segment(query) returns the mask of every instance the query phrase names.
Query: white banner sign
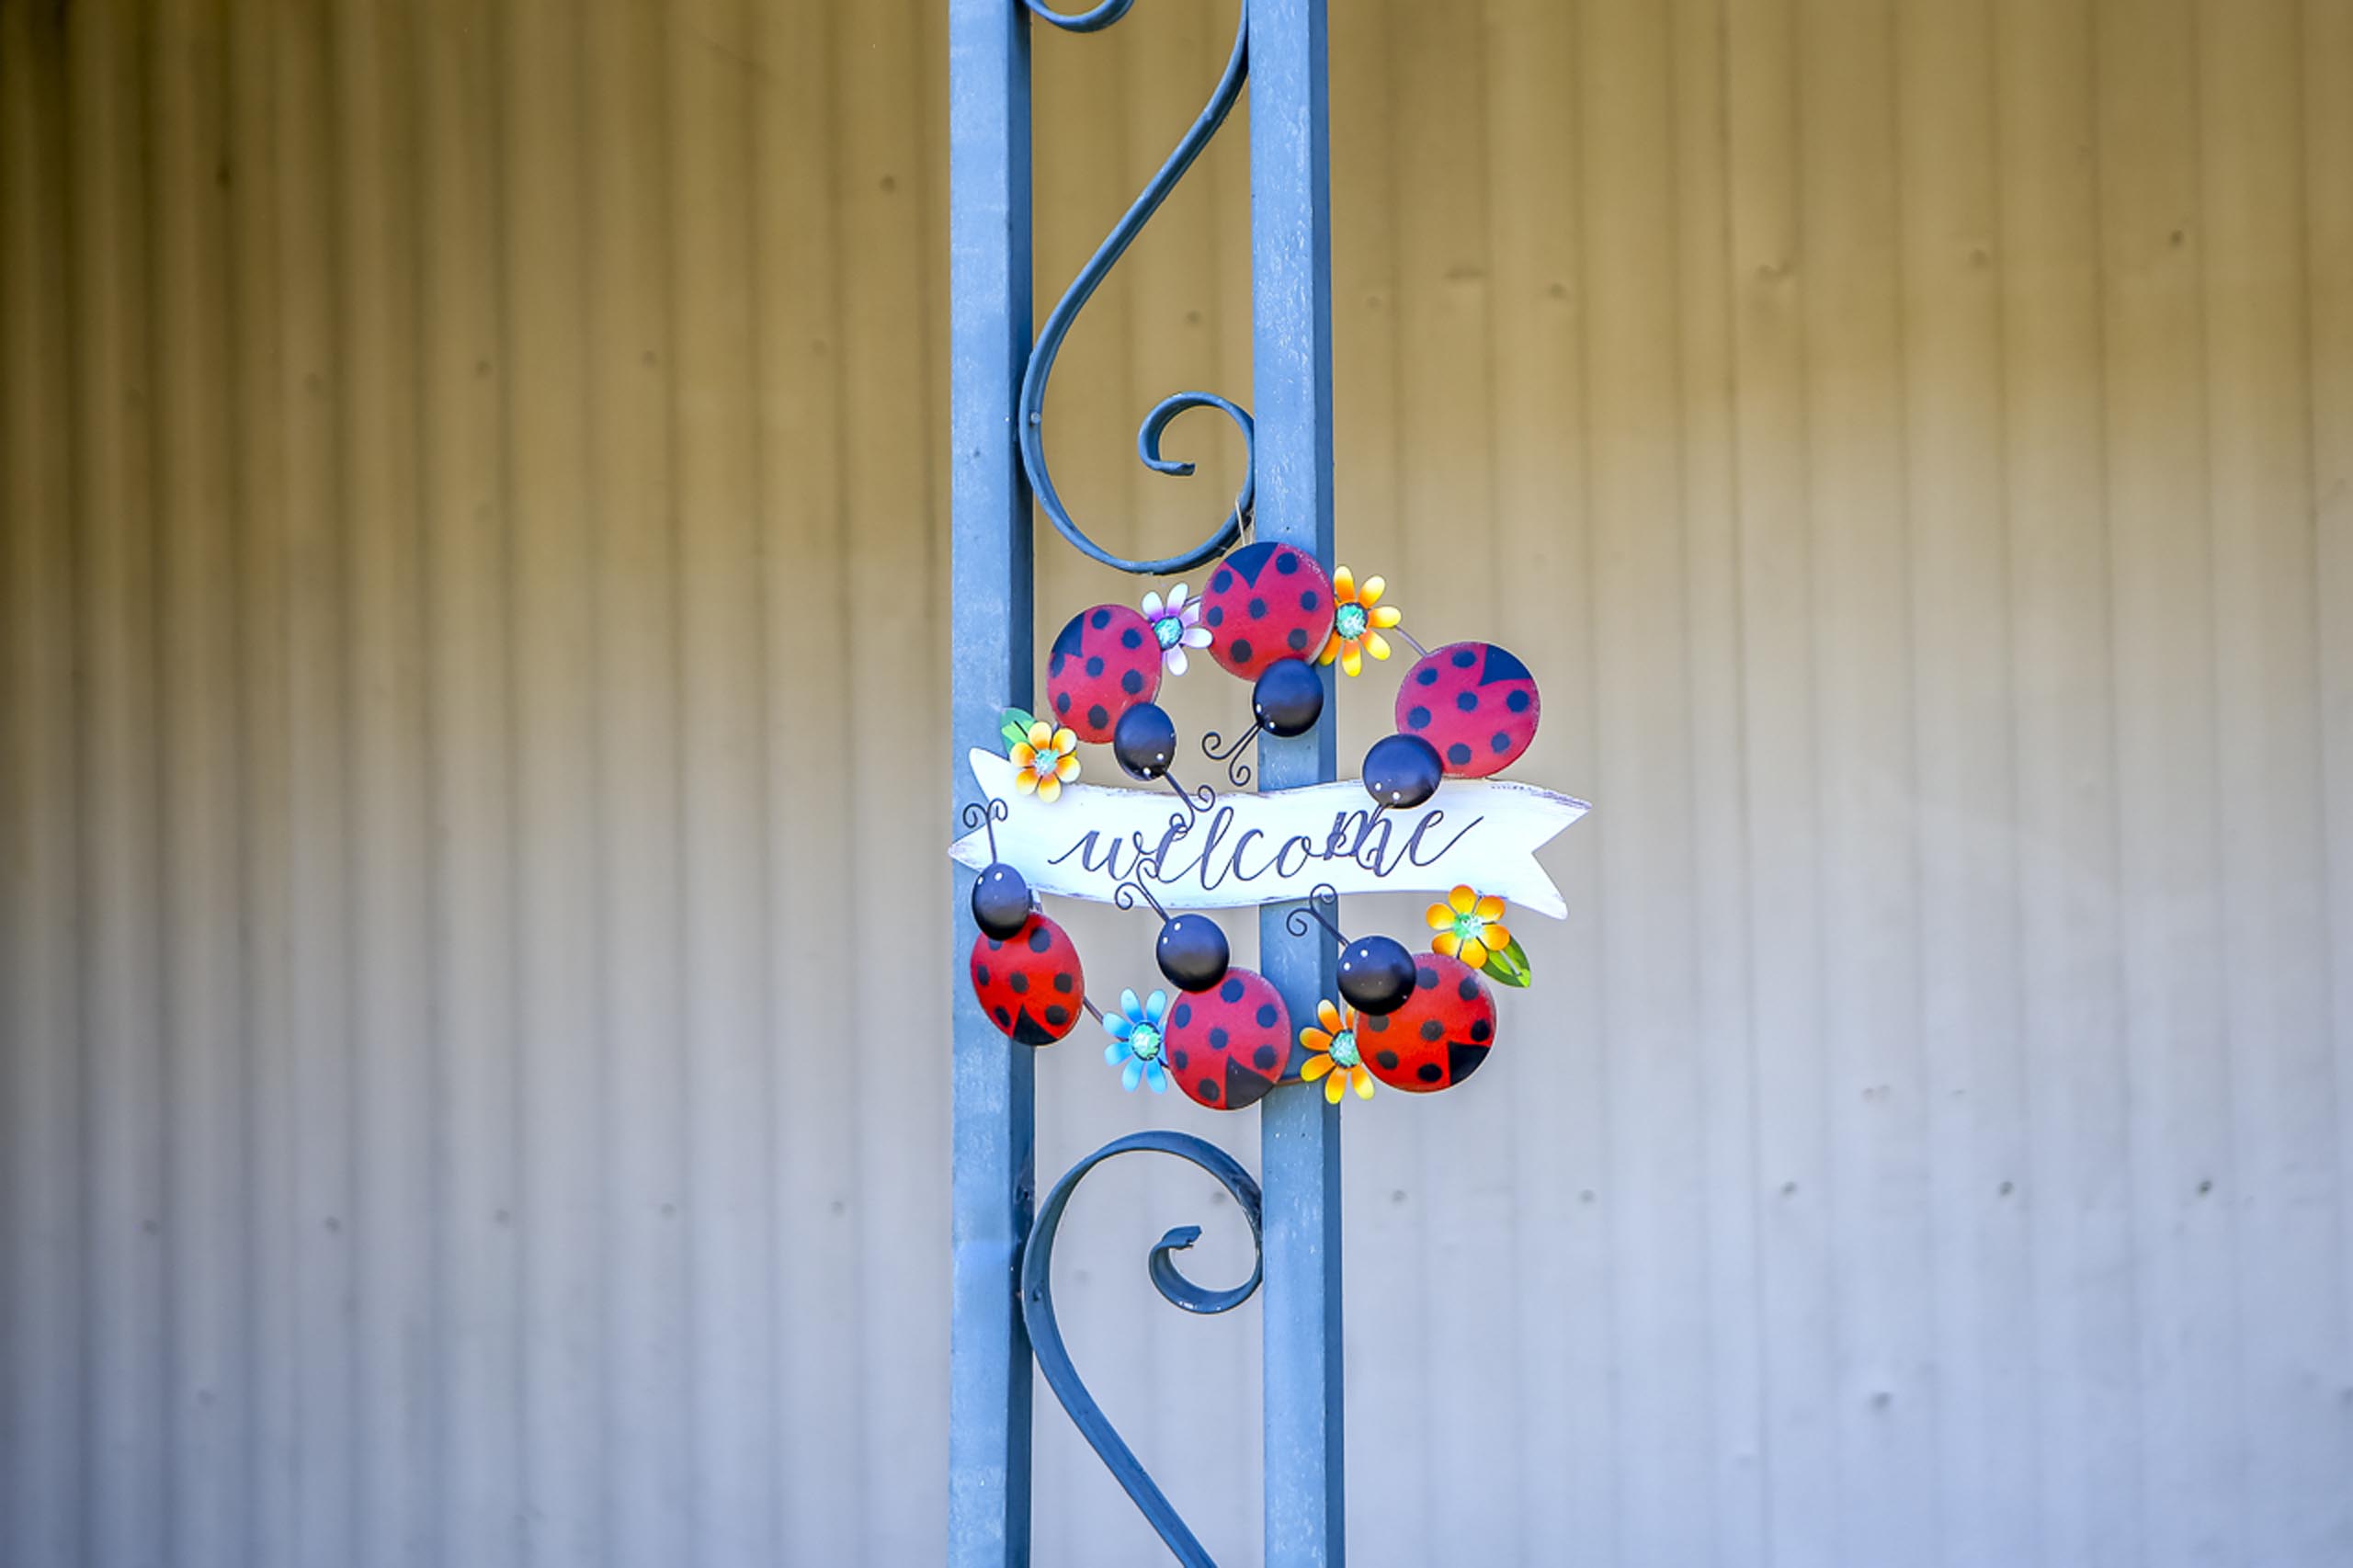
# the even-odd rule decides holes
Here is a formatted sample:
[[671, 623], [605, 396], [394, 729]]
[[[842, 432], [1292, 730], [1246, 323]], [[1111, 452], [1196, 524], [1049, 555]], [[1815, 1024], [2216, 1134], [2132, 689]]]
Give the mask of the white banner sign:
[[[1533, 853], [1590, 809], [1584, 801], [1515, 781], [1447, 779], [1425, 805], [1374, 814], [1362, 783], [1351, 780], [1287, 790], [1219, 795], [1211, 808], [1193, 812], [1171, 790], [1068, 785], [1051, 804], [1013, 791], [1013, 765], [1004, 756], [974, 749], [970, 765], [985, 797], [1005, 801], [1011, 814], [995, 825], [996, 850], [1038, 892], [1109, 902], [1119, 883], [1145, 867], [1144, 883], [1170, 908], [1215, 909], [1302, 899], [1319, 883], [1329, 882], [1340, 892], [1442, 892], [1461, 883], [1556, 919], [1566, 915], [1566, 903]], [[977, 870], [991, 861], [988, 835], [975, 830], [953, 844], [953, 858]]]

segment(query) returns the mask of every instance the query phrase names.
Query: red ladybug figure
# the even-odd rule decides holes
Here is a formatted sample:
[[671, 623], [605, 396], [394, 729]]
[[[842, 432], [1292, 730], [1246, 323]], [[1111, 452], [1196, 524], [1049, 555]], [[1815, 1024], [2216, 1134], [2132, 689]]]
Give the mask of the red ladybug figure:
[[1151, 700], [1160, 687], [1164, 655], [1149, 624], [1137, 610], [1122, 604], [1103, 604], [1080, 612], [1064, 626], [1051, 646], [1047, 690], [1057, 722], [1070, 727], [1082, 742], [1108, 744], [1120, 715], [1137, 703]]
[[1474, 971], [1459, 960], [1428, 951], [1415, 956], [1415, 990], [1397, 1010], [1385, 1016], [1359, 1016], [1357, 1025], [1358, 1047], [1365, 1063], [1381, 1083], [1407, 1092], [1433, 1092], [1461, 1083], [1483, 1062], [1494, 1042], [1496, 1015], [1492, 994]]
[[1034, 1046], [1049, 1045], [1067, 1036], [1081, 1016], [1085, 993], [1083, 970], [1075, 946], [1059, 925], [1042, 914], [1032, 914], [1014, 937], [1000, 939], [982, 933], [972, 944], [970, 964], [974, 993], [994, 1024], [1016, 1041]]
[[1291, 1039], [1288, 1011], [1271, 983], [1254, 971], [1233, 967], [1213, 990], [1179, 994], [1170, 1011], [1164, 1041], [1166, 1066], [1187, 1096], [1212, 1109], [1240, 1109], [1258, 1100], [1276, 1085], [1288, 1062]]
[[1228, 672], [1243, 679], [1254, 679], [1272, 665], [1286, 658], [1311, 659], [1320, 651], [1334, 625], [1335, 605], [1331, 582], [1314, 559], [1291, 545], [1262, 541], [1248, 545], [1226, 557], [1212, 573], [1203, 597], [1203, 622], [1211, 631], [1211, 655]]
[[1492, 644], [1473, 642], [1450, 644], [1430, 652], [1412, 667], [1399, 689], [1394, 714], [1398, 732], [1425, 739], [1439, 755], [1444, 773], [1454, 778], [1483, 778], [1497, 773], [1522, 756], [1533, 740], [1541, 710], [1537, 687], [1527, 666], [1513, 654]]

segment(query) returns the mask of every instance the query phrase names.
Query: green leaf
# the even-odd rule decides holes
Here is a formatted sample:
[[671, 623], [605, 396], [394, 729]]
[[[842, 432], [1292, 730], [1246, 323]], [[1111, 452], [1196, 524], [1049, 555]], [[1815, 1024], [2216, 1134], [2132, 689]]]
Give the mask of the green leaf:
[[1519, 941], [1516, 937], [1506, 948], [1491, 951], [1483, 971], [1487, 977], [1503, 985], [1524, 988], [1530, 984], [1531, 973], [1528, 958]]
[[1029, 731], [1035, 721], [1029, 713], [1017, 708], [1009, 708], [1005, 710], [1001, 732], [1008, 747], [1026, 740]]

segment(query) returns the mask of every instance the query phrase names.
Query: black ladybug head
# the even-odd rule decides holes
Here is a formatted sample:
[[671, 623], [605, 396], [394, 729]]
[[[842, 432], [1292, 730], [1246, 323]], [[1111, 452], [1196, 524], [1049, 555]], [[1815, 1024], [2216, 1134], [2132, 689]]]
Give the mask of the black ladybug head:
[[1374, 744], [1366, 754], [1362, 779], [1365, 789], [1377, 804], [1387, 807], [1413, 808], [1428, 800], [1437, 790], [1443, 776], [1441, 760], [1434, 747], [1418, 736], [1395, 733]]
[[1253, 692], [1253, 714], [1266, 731], [1279, 737], [1295, 737], [1312, 730], [1322, 715], [1324, 703], [1324, 682], [1314, 667], [1302, 659], [1282, 659], [1268, 666], [1256, 680]]
[[1393, 1012], [1408, 999], [1415, 987], [1415, 962], [1403, 944], [1387, 936], [1371, 936], [1349, 943], [1341, 950], [1337, 986], [1343, 997], [1360, 1013], [1377, 1017]]
[[1001, 941], [1009, 939], [1019, 932], [1033, 910], [1032, 895], [1024, 877], [1012, 865], [1000, 861], [990, 864], [980, 873], [972, 892], [971, 906], [976, 923], [983, 933]]
[[1125, 772], [1140, 780], [1155, 781], [1165, 776], [1174, 761], [1176, 748], [1176, 732], [1172, 718], [1157, 703], [1142, 702], [1127, 709], [1119, 718], [1112, 737], [1115, 758]]
[[1197, 993], [1214, 987], [1226, 976], [1230, 961], [1230, 948], [1223, 930], [1214, 921], [1197, 914], [1183, 914], [1165, 921], [1156, 947], [1156, 960], [1163, 974], [1183, 992]]

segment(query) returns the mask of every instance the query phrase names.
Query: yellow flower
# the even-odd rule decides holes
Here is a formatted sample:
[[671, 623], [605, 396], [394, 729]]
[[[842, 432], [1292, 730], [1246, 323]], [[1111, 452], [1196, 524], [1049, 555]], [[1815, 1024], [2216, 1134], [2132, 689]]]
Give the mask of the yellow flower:
[[1386, 587], [1382, 576], [1369, 576], [1359, 588], [1348, 566], [1337, 566], [1333, 578], [1336, 609], [1334, 632], [1324, 647], [1318, 663], [1328, 665], [1337, 657], [1346, 675], [1355, 676], [1360, 673], [1363, 653], [1381, 661], [1390, 657], [1391, 647], [1379, 630], [1396, 627], [1403, 616], [1396, 607], [1378, 604]]
[[1325, 1080], [1325, 1097], [1329, 1103], [1339, 1104], [1346, 1086], [1352, 1084], [1358, 1097], [1369, 1099], [1374, 1093], [1374, 1077], [1360, 1060], [1353, 1010], [1344, 1010], [1327, 999], [1318, 1003], [1318, 1018], [1323, 1027], [1303, 1028], [1300, 1034], [1301, 1044], [1311, 1052], [1302, 1069], [1302, 1078], [1308, 1082]]
[[1081, 767], [1074, 752], [1077, 740], [1074, 732], [1067, 727], [1057, 729], [1042, 721], [1031, 723], [1025, 739], [1013, 744], [1008, 755], [1015, 766], [1014, 789], [1019, 794], [1035, 793], [1041, 802], [1051, 803], [1058, 798], [1063, 783], [1075, 778]]
[[1454, 887], [1447, 903], [1429, 905], [1426, 915], [1427, 926], [1434, 932], [1432, 949], [1442, 955], [1457, 957], [1472, 969], [1484, 968], [1490, 955], [1508, 948], [1514, 937], [1501, 922], [1506, 907], [1503, 899], [1480, 895], [1467, 884]]

